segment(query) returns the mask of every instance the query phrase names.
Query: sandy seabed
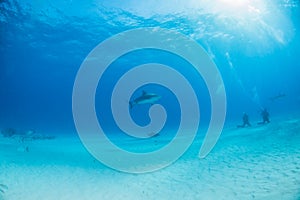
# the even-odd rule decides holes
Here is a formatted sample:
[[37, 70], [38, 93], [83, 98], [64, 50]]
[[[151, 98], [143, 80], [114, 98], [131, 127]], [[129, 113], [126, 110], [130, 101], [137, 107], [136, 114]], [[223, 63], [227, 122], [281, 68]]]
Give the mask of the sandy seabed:
[[[221, 137], [214, 149], [205, 159], [199, 159], [198, 154], [202, 141], [198, 138], [189, 149], [178, 161], [166, 168], [151, 173], [141, 174], [129, 174], [116, 171], [109, 168], [96, 161], [84, 148], [76, 135], [68, 137], [58, 137], [53, 140], [38, 140], [21, 143], [13, 139], [0, 137], [0, 185], [0, 200], [72, 200], [76, 199], [83, 200], [133, 200], [145, 199], [149, 200], [166, 199], [216, 200], [251, 199], [300, 200], [300, 119], [288, 119], [280, 122], [273, 121], [267, 125], [241, 129], [231, 128], [224, 129]], [[25, 151], [24, 145], [29, 146], [29, 152]], [[127, 140], [127, 145], [131, 145]]]

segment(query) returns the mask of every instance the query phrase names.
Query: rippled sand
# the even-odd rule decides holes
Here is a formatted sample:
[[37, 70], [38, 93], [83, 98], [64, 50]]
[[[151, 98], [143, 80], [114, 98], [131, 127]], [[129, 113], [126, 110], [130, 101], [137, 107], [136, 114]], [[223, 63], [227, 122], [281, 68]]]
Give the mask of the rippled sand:
[[[225, 129], [219, 141], [211, 153], [204, 160], [197, 157], [201, 143], [200, 139], [194, 142], [190, 149], [174, 164], [164, 169], [151, 173], [137, 175], [118, 172], [110, 169], [98, 162], [85, 151], [75, 134], [73, 138], [58, 138], [54, 140], [34, 141], [28, 142], [29, 152], [24, 151], [24, 147], [14, 140], [0, 137], [0, 183], [7, 186], [0, 194], [0, 200], [39, 200], [58, 199], [65, 200], [78, 199], [99, 200], [126, 199], [130, 200], [139, 199], [202, 199], [206, 200], [213, 199], [267, 199], [300, 200], [300, 120], [296, 119], [287, 120], [280, 122], [272, 121], [270, 125], [241, 129]], [[156, 140], [160, 141], [158, 136]]]

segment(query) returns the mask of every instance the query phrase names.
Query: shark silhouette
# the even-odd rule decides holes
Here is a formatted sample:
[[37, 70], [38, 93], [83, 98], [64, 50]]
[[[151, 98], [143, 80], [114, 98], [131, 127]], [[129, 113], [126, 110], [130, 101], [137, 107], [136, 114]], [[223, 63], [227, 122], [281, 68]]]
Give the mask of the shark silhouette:
[[137, 98], [132, 101], [129, 102], [130, 108], [131, 108], [136, 105], [139, 104], [153, 104], [161, 98], [161, 96], [153, 93], [148, 93], [145, 91], [143, 91], [141, 96]]
[[286, 97], [286, 94], [281, 93], [277, 95], [269, 98], [272, 102], [279, 99]]
[[[6, 185], [2, 184], [0, 184], [0, 196], [2, 192], [4, 195], [5, 191], [6, 189], [7, 191], [8, 187]], [[1, 195], [0, 197], [1, 199]]]

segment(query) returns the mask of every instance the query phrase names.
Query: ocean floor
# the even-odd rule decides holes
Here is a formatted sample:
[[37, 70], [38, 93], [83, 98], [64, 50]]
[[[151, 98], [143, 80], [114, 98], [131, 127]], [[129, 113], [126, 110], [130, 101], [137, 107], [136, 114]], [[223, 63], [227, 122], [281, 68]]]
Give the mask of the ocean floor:
[[[37, 140], [21, 142], [11, 138], [0, 137], [0, 200], [72, 200], [76, 199], [85, 200], [136, 200], [144, 199], [151, 200], [163, 199], [208, 200], [258, 199], [287, 200], [300, 200], [300, 119], [290, 118], [278, 121], [274, 120], [268, 125], [240, 129], [234, 128], [225, 128], [218, 143], [210, 154], [205, 159], [199, 159], [198, 154], [202, 142], [200, 137], [196, 140], [186, 153], [177, 161], [168, 167], [155, 172], [143, 174], [127, 174], [110, 169], [97, 161], [85, 150], [76, 134], [69, 137], [59, 137], [49, 140]], [[126, 141], [128, 145], [133, 145], [136, 141]], [[158, 136], [155, 140], [159, 141], [162, 136]]]

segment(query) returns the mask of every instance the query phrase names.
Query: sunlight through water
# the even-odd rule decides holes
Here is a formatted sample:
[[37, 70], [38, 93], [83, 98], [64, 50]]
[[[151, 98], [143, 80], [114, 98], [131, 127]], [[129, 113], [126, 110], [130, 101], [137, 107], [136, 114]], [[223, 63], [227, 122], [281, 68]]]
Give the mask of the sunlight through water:
[[[146, 3], [134, 0], [124, 2], [114, 1], [103, 4], [108, 7], [113, 7], [117, 6], [122, 9], [135, 15], [145, 18], [153, 18], [159, 22], [165, 28], [169, 28], [167, 24], [177, 21], [178, 27], [172, 27], [179, 31], [189, 35], [194, 39], [198, 41], [206, 41], [207, 43], [223, 41], [224, 48], [228, 50], [230, 46], [235, 45], [239, 47], [241, 51], [248, 55], [262, 55], [266, 53], [271, 53], [276, 48], [286, 45], [294, 37], [294, 27], [289, 16], [290, 9], [285, 5], [294, 5], [289, 1], [285, 1], [284, 5], [279, 3], [283, 1], [263, 0], [218, 0], [214, 1], [208, 0], [194, 0], [182, 1], [178, 0], [175, 4], [172, 0], [167, 0], [162, 2], [155, 0], [150, 0]], [[189, 24], [179, 22], [184, 20], [188, 20]]]

